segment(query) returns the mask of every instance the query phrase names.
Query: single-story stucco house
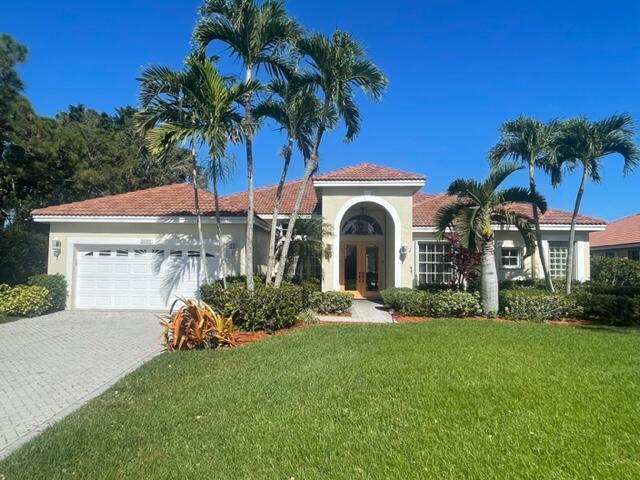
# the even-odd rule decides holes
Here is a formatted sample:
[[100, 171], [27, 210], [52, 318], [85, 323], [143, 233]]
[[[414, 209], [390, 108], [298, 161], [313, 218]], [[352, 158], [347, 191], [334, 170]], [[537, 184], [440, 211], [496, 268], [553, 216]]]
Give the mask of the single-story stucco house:
[[589, 237], [591, 250], [591, 255], [601, 256], [625, 258], [632, 260], [640, 260], [640, 212], [609, 222], [605, 231], [592, 232]]
[[[134, 308], [163, 309], [176, 296], [194, 296], [201, 264], [191, 185], [175, 184], [165, 186], [38, 209], [33, 212], [34, 221], [51, 224], [48, 272], [65, 274], [69, 285], [69, 308]], [[302, 215], [320, 214], [331, 229], [324, 237], [325, 254], [306, 268], [307, 274], [319, 276], [324, 290], [349, 290], [357, 296], [374, 297], [385, 287], [449, 282], [452, 272], [447, 260], [449, 244], [436, 238], [434, 220], [438, 208], [450, 200], [449, 195], [424, 193], [425, 175], [389, 167], [363, 163], [315, 175], [310, 181], [302, 206]], [[241, 192], [221, 197], [224, 252], [228, 274], [242, 274], [249, 270], [244, 262], [247, 193]], [[497, 266], [501, 279], [520, 279], [543, 276], [538, 257], [524, 258], [524, 245], [519, 233], [513, 228], [496, 226]], [[552, 276], [563, 277], [567, 260], [570, 212], [550, 208], [541, 218], [544, 241]], [[275, 185], [255, 189], [256, 216], [253, 271], [264, 271], [267, 261], [269, 229], [276, 189]], [[575, 255], [576, 280], [589, 280], [589, 233], [605, 229], [605, 222], [598, 218], [583, 215], [578, 218]], [[216, 276], [219, 272], [219, 258], [213, 214], [213, 195], [201, 192], [208, 269]], [[286, 230], [300, 180], [286, 182], [278, 222]]]

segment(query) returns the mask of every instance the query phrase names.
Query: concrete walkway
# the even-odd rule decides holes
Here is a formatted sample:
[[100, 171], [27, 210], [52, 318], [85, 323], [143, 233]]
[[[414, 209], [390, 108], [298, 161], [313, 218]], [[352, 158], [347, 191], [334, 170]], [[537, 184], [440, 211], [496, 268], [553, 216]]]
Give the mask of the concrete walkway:
[[23, 319], [0, 325], [0, 458], [5, 456], [27, 440], [105, 390], [123, 376], [162, 351], [160, 335], [161, 331], [156, 315], [151, 312], [121, 311], [63, 311], [39, 317]]
[[351, 313], [352, 313], [351, 317], [343, 316], [320, 316], [318, 317], [321, 322], [334, 322], [357, 323], [393, 323], [393, 319], [389, 313], [383, 309], [383, 305], [378, 302], [366, 299], [357, 299], [353, 301]]

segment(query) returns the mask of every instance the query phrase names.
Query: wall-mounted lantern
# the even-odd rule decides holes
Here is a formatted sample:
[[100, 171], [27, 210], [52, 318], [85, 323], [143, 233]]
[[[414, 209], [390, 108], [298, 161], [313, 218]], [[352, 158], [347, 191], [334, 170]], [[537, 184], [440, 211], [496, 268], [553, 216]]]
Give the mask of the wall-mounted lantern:
[[62, 242], [57, 238], [52, 239], [52, 251], [53, 255], [57, 258], [61, 253]]
[[402, 261], [403, 260], [405, 259], [407, 255], [409, 250], [407, 245], [406, 244], [402, 244], [399, 250], [399, 254]]
[[332, 256], [332, 244], [327, 243], [327, 244], [324, 245], [324, 253], [325, 259], [330, 260]]

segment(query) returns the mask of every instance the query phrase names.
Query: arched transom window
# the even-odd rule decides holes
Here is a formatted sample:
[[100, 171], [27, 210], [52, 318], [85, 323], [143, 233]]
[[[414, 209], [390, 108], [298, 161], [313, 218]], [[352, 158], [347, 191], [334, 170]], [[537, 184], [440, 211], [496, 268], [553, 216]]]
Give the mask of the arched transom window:
[[341, 232], [344, 235], [382, 235], [383, 231], [379, 223], [373, 218], [367, 215], [361, 214], [362, 215], [357, 215], [348, 220], [344, 225]]

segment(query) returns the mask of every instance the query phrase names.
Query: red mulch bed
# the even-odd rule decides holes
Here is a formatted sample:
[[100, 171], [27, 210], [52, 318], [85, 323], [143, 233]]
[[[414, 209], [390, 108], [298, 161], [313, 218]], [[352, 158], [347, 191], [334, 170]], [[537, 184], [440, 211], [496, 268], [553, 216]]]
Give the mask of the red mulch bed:
[[[543, 323], [555, 325], [571, 325], [575, 326], [596, 325], [598, 324], [591, 321], [574, 318], [567, 318], [558, 320], [548, 321]], [[392, 316], [393, 320], [398, 323], [415, 323], [432, 320], [435, 318], [429, 317], [412, 316], [398, 313], [394, 313]], [[490, 319], [482, 316], [477, 316], [473, 317], [466, 317], [467, 320], [491, 320], [501, 322], [518, 322], [515, 320], [510, 320], [503, 317], [495, 317]]]
[[249, 331], [236, 331], [235, 336], [237, 345], [240, 346], [258, 341], [276, 335], [286, 334], [291, 332], [305, 327], [304, 323], [289, 328], [278, 330], [274, 333], [270, 334], [264, 331], [257, 331], [253, 332]]

